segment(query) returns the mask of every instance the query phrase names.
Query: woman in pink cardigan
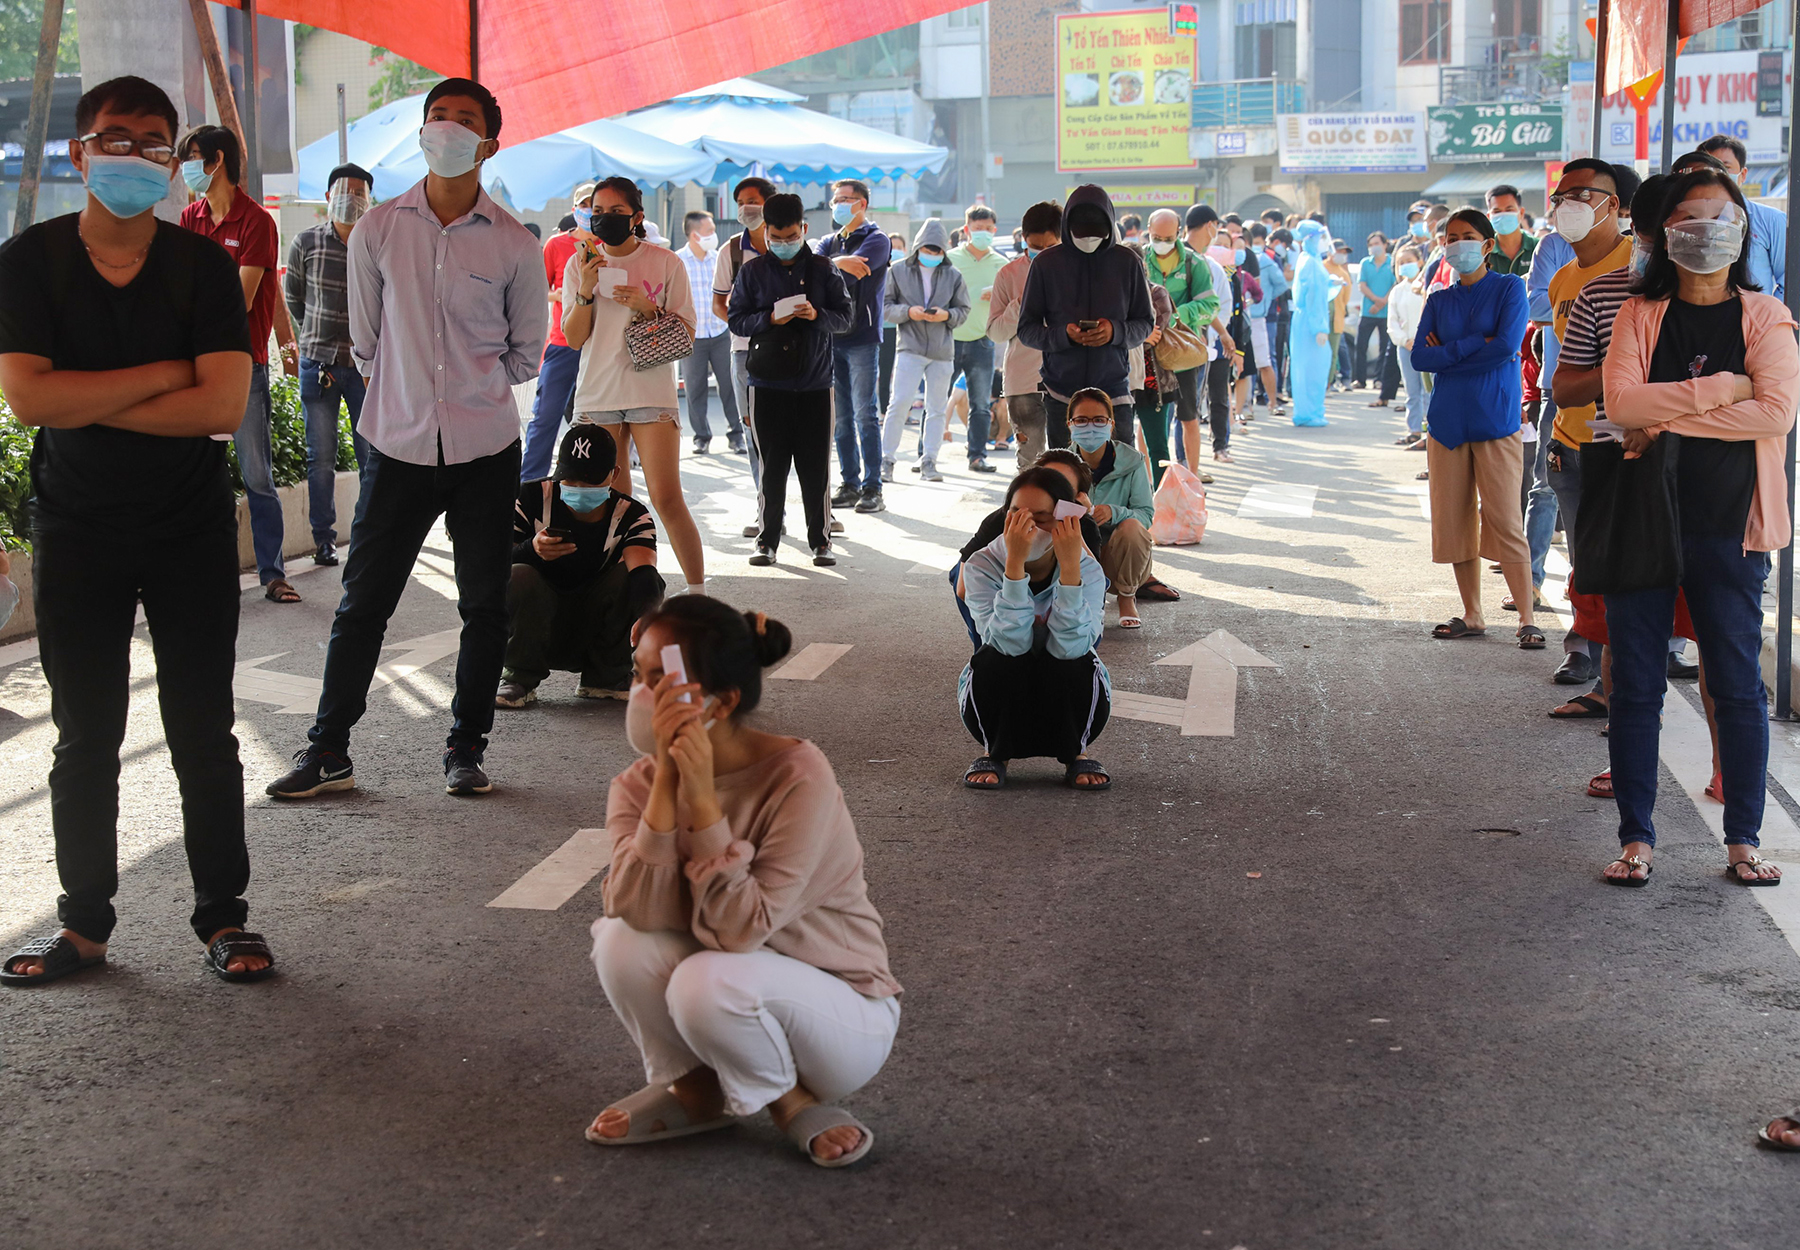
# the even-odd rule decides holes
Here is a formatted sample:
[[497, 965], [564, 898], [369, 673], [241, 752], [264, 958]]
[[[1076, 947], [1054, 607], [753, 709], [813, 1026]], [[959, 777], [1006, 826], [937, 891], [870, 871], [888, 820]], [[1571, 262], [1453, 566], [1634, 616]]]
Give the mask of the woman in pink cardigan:
[[[1718, 171], [1700, 170], [1674, 179], [1660, 212], [1662, 225], [1634, 297], [1618, 311], [1602, 373], [1607, 416], [1625, 429], [1626, 456], [1642, 455], [1658, 437], [1679, 435], [1676, 494], [1682, 562], [1680, 588], [1685, 590], [1716, 712], [1722, 766], [1729, 879], [1747, 886], [1778, 886], [1781, 871], [1757, 856], [1769, 745], [1766, 698], [1760, 670], [1762, 591], [1770, 569], [1769, 553], [1785, 546], [1791, 534], [1783, 459], [1800, 392], [1800, 357], [1793, 320], [1780, 300], [1758, 293], [1747, 272], [1748, 212], [1737, 184]], [[1613, 662], [1610, 751], [1623, 852], [1602, 873], [1608, 884], [1643, 886], [1652, 872], [1660, 722], [1677, 586], [1604, 596]]]
[[[626, 718], [628, 739], [643, 757], [613, 780], [606, 813], [613, 853], [604, 891], [606, 916], [593, 924], [593, 958], [604, 992], [642, 1056], [648, 1084], [599, 1113], [585, 1135], [599, 1146], [636, 1145], [724, 1127], [762, 1110], [819, 1166], [841, 1167], [865, 1157], [875, 1140], [869, 1128], [832, 1103], [865, 1085], [884, 1066], [898, 1027], [900, 987], [889, 972], [880, 916], [868, 899], [857, 832], [829, 764], [816, 745], [745, 724], [761, 697], [761, 669], [788, 653], [789, 631], [759, 614], [742, 614], [711, 598], [689, 596], [669, 601], [642, 624]], [[677, 647], [686, 665], [684, 681], [663, 658]]]

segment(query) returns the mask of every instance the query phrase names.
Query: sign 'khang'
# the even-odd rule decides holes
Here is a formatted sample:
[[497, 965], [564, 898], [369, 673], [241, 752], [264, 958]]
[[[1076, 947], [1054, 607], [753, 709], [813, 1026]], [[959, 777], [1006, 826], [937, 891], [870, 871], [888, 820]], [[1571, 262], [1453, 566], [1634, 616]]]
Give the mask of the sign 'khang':
[[1429, 145], [1432, 159], [1440, 162], [1469, 163], [1498, 159], [1528, 161], [1559, 158], [1563, 152], [1563, 111], [1560, 105], [1530, 104], [1472, 104], [1429, 108]]

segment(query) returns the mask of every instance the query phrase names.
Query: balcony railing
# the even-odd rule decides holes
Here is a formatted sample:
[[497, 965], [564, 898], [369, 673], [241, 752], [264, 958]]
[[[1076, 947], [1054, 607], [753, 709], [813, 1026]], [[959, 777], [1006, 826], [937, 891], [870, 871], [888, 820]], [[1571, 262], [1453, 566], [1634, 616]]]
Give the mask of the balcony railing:
[[1542, 59], [1542, 46], [1539, 37], [1530, 35], [1507, 38], [1469, 41], [1465, 54], [1468, 65], [1440, 67], [1440, 103], [1535, 102], [1559, 98], [1563, 83], [1560, 72], [1547, 71]]
[[1195, 128], [1274, 126], [1277, 114], [1304, 111], [1306, 104], [1305, 82], [1299, 80], [1272, 77], [1266, 78], [1203, 83], [1193, 87], [1191, 95], [1191, 125]]

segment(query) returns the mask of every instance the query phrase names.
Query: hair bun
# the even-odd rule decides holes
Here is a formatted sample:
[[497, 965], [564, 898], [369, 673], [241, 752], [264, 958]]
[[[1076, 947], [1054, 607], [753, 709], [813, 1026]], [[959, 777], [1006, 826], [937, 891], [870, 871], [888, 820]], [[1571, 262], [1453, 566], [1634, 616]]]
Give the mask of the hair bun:
[[750, 630], [752, 649], [760, 665], [766, 669], [789, 654], [792, 644], [791, 634], [787, 627], [779, 621], [757, 612], [749, 611], [742, 614]]

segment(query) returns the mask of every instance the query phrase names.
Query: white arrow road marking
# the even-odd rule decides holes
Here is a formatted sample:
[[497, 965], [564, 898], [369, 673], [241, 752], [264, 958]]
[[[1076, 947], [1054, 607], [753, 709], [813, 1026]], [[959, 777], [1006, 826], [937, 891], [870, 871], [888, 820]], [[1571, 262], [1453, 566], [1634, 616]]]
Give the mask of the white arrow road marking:
[[811, 643], [780, 669], [770, 674], [770, 678], [806, 681], [814, 680], [851, 649], [853, 644]]
[[1253, 485], [1245, 493], [1236, 512], [1237, 518], [1311, 518], [1313, 514], [1318, 486], [1274, 483]]
[[[322, 690], [321, 679], [269, 671], [259, 666], [289, 653], [276, 654], [238, 662], [234, 674], [234, 693], [236, 697], [275, 705], [279, 714], [315, 713]], [[388, 646], [388, 650], [400, 649], [402, 653], [377, 667], [370, 686], [372, 690], [407, 679], [429, 665], [458, 652], [461, 629], [457, 627]]]
[[610, 857], [610, 840], [603, 827], [579, 830], [547, 858], [531, 869], [513, 885], [486, 905], [491, 908], [557, 910], [606, 867]]
[[1244, 667], [1278, 667], [1226, 631], [1219, 630], [1205, 638], [1153, 662], [1159, 665], [1187, 665], [1192, 668], [1186, 701], [1115, 690], [1111, 713], [1122, 718], [1180, 726], [1182, 736], [1234, 736], [1238, 669]]
[[1413, 496], [1417, 498], [1422, 518], [1429, 520], [1431, 516], [1429, 486], [1425, 483], [1412, 483], [1399, 485], [1393, 488], [1396, 494]]

